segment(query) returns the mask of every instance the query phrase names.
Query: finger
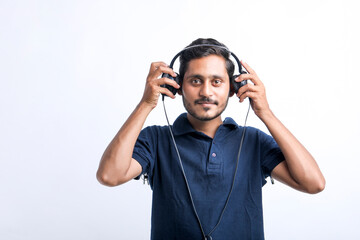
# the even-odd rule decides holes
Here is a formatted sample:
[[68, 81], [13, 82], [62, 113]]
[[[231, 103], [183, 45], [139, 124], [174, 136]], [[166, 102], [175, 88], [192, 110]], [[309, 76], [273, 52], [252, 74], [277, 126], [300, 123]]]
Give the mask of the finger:
[[[262, 82], [261, 81], [254, 70], [245, 62], [243, 61], [241, 61], [241, 63], [250, 74], [249, 79], [256, 85], [262, 85]], [[242, 73], [240, 76], [243, 75]], [[245, 73], [244, 75], [246, 75]]]
[[175, 95], [168, 89], [163, 87], [159, 87], [159, 92], [162, 94], [164, 94], [172, 98], [173, 100], [175, 97]]
[[250, 79], [254, 78], [254, 76], [250, 74], [240, 74], [235, 80], [236, 82], [240, 82], [246, 80], [252, 80]]
[[259, 86], [252, 84], [252, 82], [248, 82], [248, 83], [241, 87], [238, 91], [237, 96], [240, 97], [240, 95], [244, 93], [245, 92], [249, 91], [256, 92], [259, 90]]
[[255, 92], [247, 91], [248, 92], [244, 92], [239, 98], [239, 101], [242, 102], [247, 98], [250, 98], [251, 99], [255, 97], [256, 95], [256, 93]]
[[168, 78], [159, 78], [161, 79], [157, 79], [157, 83], [158, 85], [162, 85], [164, 84], [169, 85], [177, 89], [181, 88], [180, 87], [180, 85], [175, 81]]
[[153, 72], [154, 71], [159, 67], [162, 66], [166, 67], [168, 65], [164, 62], [160, 61], [159, 62], [155, 62], [151, 63], [150, 70], [151, 71]]
[[163, 62], [154, 62], [152, 63], [151, 64], [148, 76], [148, 78], [153, 79], [153, 78], [157, 78], [160, 74], [160, 71], [156, 71], [161, 67], [167, 67], [167, 64]]
[[246, 62], [242, 61], [241, 62], [242, 66], [246, 69], [247, 72], [251, 74], [255, 74], [255, 72]]
[[165, 66], [160, 66], [155, 70], [153, 75], [157, 77], [158, 77], [164, 73], [166, 73], [170, 75], [175, 78], [176, 77], [176, 73], [169, 67]]
[[239, 102], [243, 102], [248, 96], [247, 97], [247, 92], [242, 93], [239, 97], [238, 95], [239, 99]]
[[241, 95], [245, 93], [245, 92], [249, 90], [249, 86], [248, 85], [250, 84], [245, 84], [247, 85], [242, 86], [238, 91], [236, 95], [240, 98]]
[[250, 80], [253, 84], [258, 85], [263, 85], [263, 84], [259, 78], [256, 74], [257, 73], [253, 73], [251, 74], [242, 74], [236, 79], [235, 80], [235, 81], [240, 82], [244, 80]]
[[247, 84], [240, 88], [237, 94], [237, 95], [239, 98], [245, 93], [249, 94], [250, 93], [255, 94], [257, 93], [262, 89], [258, 88], [260, 87], [252, 84], [247, 83], [249, 84]]

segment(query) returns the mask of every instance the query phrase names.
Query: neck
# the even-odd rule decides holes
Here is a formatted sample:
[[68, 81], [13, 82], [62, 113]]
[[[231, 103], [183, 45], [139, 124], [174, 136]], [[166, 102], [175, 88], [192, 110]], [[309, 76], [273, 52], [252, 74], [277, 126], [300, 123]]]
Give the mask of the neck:
[[190, 123], [195, 130], [203, 133], [212, 138], [214, 138], [216, 132], [219, 126], [223, 123], [220, 115], [216, 118], [208, 121], [205, 121], [199, 120], [195, 118], [188, 113], [187, 112], [187, 117]]

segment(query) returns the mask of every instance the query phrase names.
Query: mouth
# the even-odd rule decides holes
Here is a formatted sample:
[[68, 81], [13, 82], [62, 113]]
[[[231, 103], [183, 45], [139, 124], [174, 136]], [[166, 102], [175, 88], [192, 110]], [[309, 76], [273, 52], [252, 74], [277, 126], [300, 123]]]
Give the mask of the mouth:
[[216, 104], [209, 102], [198, 102], [200, 103], [196, 103], [204, 107], [208, 107]]
[[209, 107], [214, 105], [218, 105], [218, 102], [210, 99], [197, 99], [199, 100], [195, 100], [195, 104], [198, 104], [204, 107]]

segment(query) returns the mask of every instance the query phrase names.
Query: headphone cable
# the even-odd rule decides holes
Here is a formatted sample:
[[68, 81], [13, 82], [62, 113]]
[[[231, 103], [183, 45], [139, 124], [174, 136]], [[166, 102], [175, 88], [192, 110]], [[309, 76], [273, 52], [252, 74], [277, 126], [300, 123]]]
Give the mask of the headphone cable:
[[198, 214], [195, 206], [189, 185], [184, 169], [177, 145], [169, 122], [165, 106], [164, 95], [162, 97], [163, 106], [166, 119], [172, 140], [174, 144], [179, 161], [180, 166], [186, 185], [189, 195], [194, 213], [199, 224], [204, 240], [208, 239], [209, 236], [209, 240], [213, 240], [212, 239], [210, 235], [213, 233], [220, 223], [222, 219], [224, 213], [226, 209], [235, 184], [235, 181], [241, 153], [242, 148], [245, 135], [246, 125], [249, 113], [251, 99], [249, 99], [249, 104], [244, 124], [238, 152], [237, 157], [237, 161], [235, 169], [231, 187], [227, 198], [223, 209], [220, 215], [219, 219], [217, 223], [211, 231], [206, 235], [204, 231]]
[[188, 182], [183, 166], [182, 162], [177, 146], [168, 118], [165, 106], [164, 97], [163, 95], [162, 101], [165, 114], [168, 125], [169, 130], [176, 150], [180, 165], [182, 173], [183, 174], [186, 185], [190, 198], [192, 206], [193, 209], [200, 227], [202, 234], [205, 240], [206, 240], [206, 236], [203, 229], [201, 222], [196, 209], [193, 199]]

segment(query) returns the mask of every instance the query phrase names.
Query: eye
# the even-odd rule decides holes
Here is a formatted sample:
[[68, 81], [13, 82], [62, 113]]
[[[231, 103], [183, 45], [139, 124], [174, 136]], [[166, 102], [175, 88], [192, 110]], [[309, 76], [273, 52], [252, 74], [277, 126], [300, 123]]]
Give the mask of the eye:
[[219, 86], [222, 82], [222, 81], [218, 79], [214, 79], [216, 80], [213, 80], [213, 85], [215, 86]]
[[197, 85], [201, 84], [201, 80], [199, 79], [192, 79], [191, 82], [193, 85]]

